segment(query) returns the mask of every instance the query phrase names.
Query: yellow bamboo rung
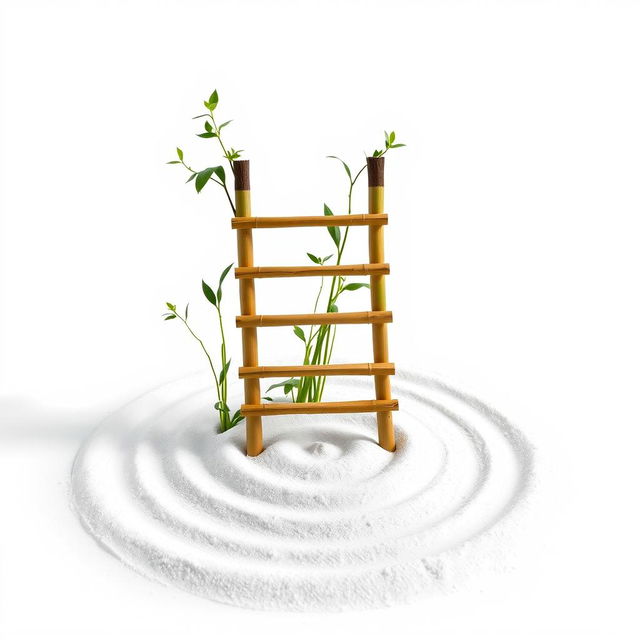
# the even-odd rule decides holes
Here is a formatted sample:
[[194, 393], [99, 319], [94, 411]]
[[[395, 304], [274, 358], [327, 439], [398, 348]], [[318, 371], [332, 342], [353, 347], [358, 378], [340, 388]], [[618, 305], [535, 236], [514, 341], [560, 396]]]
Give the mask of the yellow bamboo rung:
[[360, 214], [325, 216], [299, 216], [241, 217], [235, 217], [231, 219], [232, 229], [238, 229], [304, 227], [362, 226], [374, 226], [385, 225], [389, 222], [387, 214]]
[[388, 275], [390, 271], [389, 264], [384, 263], [370, 264], [333, 265], [278, 266], [239, 267], [235, 269], [235, 275], [237, 279], [260, 278], [273, 278], [319, 276], [325, 276]]
[[239, 375], [240, 379], [255, 378], [301, 377], [324, 376], [371, 375], [395, 375], [395, 367], [394, 363], [357, 363], [355, 364], [336, 364], [314, 365], [284, 366], [269, 366], [239, 367]]
[[398, 400], [394, 399], [387, 400], [367, 400], [334, 402], [286, 403], [250, 404], [243, 404], [240, 410], [242, 415], [246, 417], [276, 415], [315, 414], [358, 413], [365, 413], [385, 411], [398, 411]]
[[306, 314], [259, 315], [244, 315], [236, 317], [236, 326], [240, 328], [261, 327], [271, 327], [305, 325], [364, 324], [380, 324], [392, 322], [392, 311], [365, 311], [363, 312], [345, 312]]

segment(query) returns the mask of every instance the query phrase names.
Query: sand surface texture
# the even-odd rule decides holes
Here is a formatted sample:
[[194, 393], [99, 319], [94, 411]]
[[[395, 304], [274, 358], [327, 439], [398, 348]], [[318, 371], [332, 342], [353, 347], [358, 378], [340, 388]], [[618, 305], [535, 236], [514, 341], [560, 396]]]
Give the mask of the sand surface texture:
[[[186, 378], [139, 398], [106, 420], [86, 442], [77, 456], [72, 473], [72, 502], [83, 524], [101, 545], [132, 568], [148, 576], [217, 601], [256, 609], [331, 610], [372, 608], [413, 600], [431, 591], [455, 587], [467, 575], [491, 567], [508, 554], [510, 541], [532, 484], [533, 457], [531, 448], [521, 433], [487, 405], [436, 380], [401, 371], [393, 380], [394, 395], [401, 403], [395, 415], [398, 449], [392, 454], [376, 445], [375, 415], [295, 416], [264, 419], [266, 452], [254, 459], [244, 456], [244, 424], [224, 434], [213, 435], [212, 396], [206, 378]], [[372, 380], [359, 378], [331, 381], [332, 399], [371, 397]]]

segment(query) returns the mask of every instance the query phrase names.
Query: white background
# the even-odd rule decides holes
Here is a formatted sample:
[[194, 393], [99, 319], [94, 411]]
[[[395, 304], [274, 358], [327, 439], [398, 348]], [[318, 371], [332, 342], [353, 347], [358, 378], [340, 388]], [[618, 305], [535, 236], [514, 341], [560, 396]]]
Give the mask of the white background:
[[[0, 15], [1, 95], [0, 361], [2, 425], [0, 433], [0, 637], [47, 637], [274, 637], [637, 638], [637, 501], [639, 323], [637, 218], [640, 213], [640, 6], [633, 2], [198, 2], [3, 2]], [[197, 168], [220, 163], [215, 143], [194, 137], [201, 125], [190, 119], [215, 87], [220, 91], [220, 119], [234, 119], [226, 138], [251, 159], [254, 214], [320, 214], [325, 201], [337, 212], [344, 210], [345, 174], [326, 154], [338, 154], [357, 166], [391, 128], [406, 145], [387, 159], [389, 297], [394, 313], [390, 344], [396, 364], [438, 374], [475, 392], [511, 417], [527, 434], [556, 473], [548, 517], [528, 535], [537, 557], [511, 574], [409, 607], [344, 615], [263, 614], [224, 607], [148, 582], [99, 549], [80, 528], [68, 506], [68, 474], [75, 451], [100, 418], [140, 392], [204, 366], [200, 355], [178, 326], [160, 321], [164, 300], [187, 303], [204, 335], [213, 335], [210, 312], [199, 290], [200, 277], [211, 280], [236, 254], [227, 205], [212, 185], [198, 196], [178, 167], [165, 165], [179, 144]], [[303, 238], [265, 231], [256, 239], [259, 264], [305, 263], [305, 252], [332, 253], [329, 235], [315, 229]], [[285, 290], [261, 282], [257, 298], [260, 311], [310, 311], [310, 293], [296, 281]], [[299, 359], [298, 343], [287, 332], [260, 334], [263, 361]], [[344, 360], [367, 360], [370, 346], [358, 331], [345, 329], [341, 348]], [[226, 300], [228, 318], [238, 312], [235, 282], [229, 281]], [[366, 308], [367, 294], [355, 291], [345, 309]], [[353, 235], [353, 259], [364, 259], [365, 237]], [[356, 211], [366, 206], [362, 187], [356, 196]], [[237, 334], [229, 325], [237, 365]]]

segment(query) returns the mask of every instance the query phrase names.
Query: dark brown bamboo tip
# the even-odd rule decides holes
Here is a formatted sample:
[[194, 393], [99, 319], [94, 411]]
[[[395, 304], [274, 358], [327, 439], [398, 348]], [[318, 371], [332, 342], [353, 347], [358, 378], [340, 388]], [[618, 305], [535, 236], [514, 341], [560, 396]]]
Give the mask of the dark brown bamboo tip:
[[233, 167], [235, 182], [235, 191], [250, 190], [250, 175], [249, 160], [235, 160], [233, 163]]
[[384, 186], [384, 157], [367, 157], [368, 185], [371, 187]]

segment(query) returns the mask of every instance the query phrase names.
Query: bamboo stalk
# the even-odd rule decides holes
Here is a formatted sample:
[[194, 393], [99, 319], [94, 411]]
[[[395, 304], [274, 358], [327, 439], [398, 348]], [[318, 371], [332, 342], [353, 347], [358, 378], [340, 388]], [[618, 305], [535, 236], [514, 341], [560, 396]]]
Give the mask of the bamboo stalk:
[[395, 374], [395, 365], [391, 363], [357, 363], [351, 364], [306, 365], [290, 366], [271, 366], [239, 367], [239, 378], [267, 378], [290, 377], [310, 377], [320, 375], [326, 376], [367, 375], [383, 374], [390, 375]]
[[246, 417], [274, 415], [356, 413], [380, 412], [382, 408], [386, 412], [398, 410], [398, 401], [394, 399], [386, 400], [372, 400], [329, 402], [285, 403], [253, 404], [245, 404], [241, 406], [241, 413]]
[[[384, 211], [384, 157], [367, 157], [369, 214], [373, 216], [377, 215]], [[395, 436], [392, 415], [389, 410], [377, 411], [378, 438], [380, 446], [389, 451], [395, 451]], [[387, 329], [385, 324], [377, 324], [372, 326], [372, 335], [374, 362], [388, 362], [388, 348]], [[371, 307], [374, 312], [381, 312], [386, 309], [386, 299], [385, 280], [383, 275], [370, 275], [370, 283]], [[371, 263], [379, 263], [384, 262], [384, 231], [382, 226], [370, 226], [369, 231], [369, 258]], [[380, 401], [388, 401], [391, 397], [390, 379], [388, 375], [375, 375], [375, 382], [376, 398]]]
[[[262, 315], [244, 315], [236, 317], [236, 324], [237, 328], [258, 327], [271, 327], [305, 325], [350, 324], [376, 324], [392, 322], [392, 311], [365, 311], [363, 312], [300, 314]], [[375, 361], [382, 362], [380, 359]]]
[[381, 264], [324, 265], [284, 266], [240, 267], [235, 269], [235, 276], [237, 279], [248, 278], [269, 278], [292, 277], [321, 276], [336, 276], [341, 275], [345, 276], [366, 275], [385, 275], [390, 273], [390, 268], [388, 264], [383, 263]]
[[[235, 183], [235, 196], [236, 216], [241, 219], [251, 216], [249, 160], [236, 160], [233, 164]], [[260, 415], [246, 416], [246, 452], [248, 456], [258, 456], [263, 450], [262, 423]], [[243, 366], [253, 367], [258, 365], [257, 329], [250, 327], [242, 328]], [[251, 227], [238, 230], [237, 239], [238, 263], [239, 267], [253, 267], [253, 244]], [[243, 315], [254, 315], [256, 311], [255, 304], [255, 289], [253, 279], [244, 279], [239, 281], [240, 299], [240, 310]], [[260, 379], [251, 378], [244, 380], [245, 400], [246, 404], [255, 404], [260, 402]]]
[[361, 214], [323, 216], [255, 217], [235, 218], [231, 219], [233, 229], [262, 228], [314, 227], [355, 226], [374, 226], [387, 225], [388, 215], [381, 212], [375, 215]]

